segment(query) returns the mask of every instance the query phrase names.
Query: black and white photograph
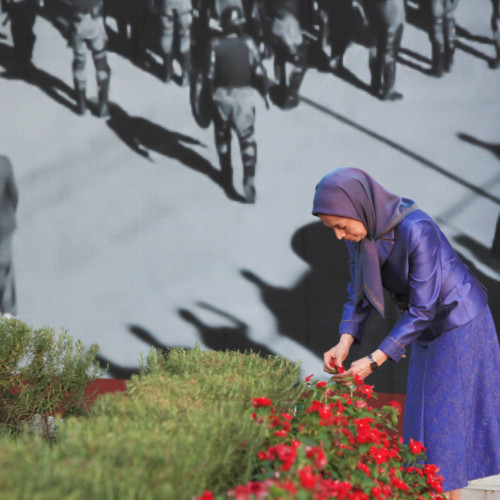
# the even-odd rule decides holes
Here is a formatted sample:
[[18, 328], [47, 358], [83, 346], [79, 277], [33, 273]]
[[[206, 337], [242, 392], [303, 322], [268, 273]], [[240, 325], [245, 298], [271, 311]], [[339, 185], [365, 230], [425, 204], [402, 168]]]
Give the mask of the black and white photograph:
[[[496, 331], [500, 332], [500, 10], [499, 0], [2, 0], [0, 14], [0, 162], [3, 194], [0, 200], [1, 316], [18, 318], [30, 325], [63, 328], [86, 345], [99, 344], [99, 362], [109, 378], [130, 379], [152, 346], [166, 352], [173, 348], [248, 351], [281, 356], [301, 363], [301, 375], [330, 379], [323, 369], [323, 355], [337, 343], [350, 279], [348, 247], [312, 212], [316, 188], [325, 175], [342, 168], [360, 169], [389, 192], [411, 200], [437, 224], [458, 257], [485, 288]], [[385, 289], [385, 316], [373, 311], [366, 322], [363, 342], [351, 348], [345, 366], [376, 350], [404, 312]], [[411, 354], [391, 360], [368, 379], [378, 393], [406, 394]]]

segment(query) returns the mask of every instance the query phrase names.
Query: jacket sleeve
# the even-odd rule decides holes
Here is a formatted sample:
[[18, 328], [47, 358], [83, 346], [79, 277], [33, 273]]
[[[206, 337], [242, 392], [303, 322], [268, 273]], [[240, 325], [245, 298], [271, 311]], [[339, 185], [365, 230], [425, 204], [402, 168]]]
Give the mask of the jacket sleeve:
[[364, 325], [372, 310], [372, 306], [368, 300], [364, 298], [355, 306], [354, 274], [355, 268], [355, 262], [354, 257], [355, 253], [354, 244], [346, 241], [346, 245], [349, 253], [350, 281], [347, 288], [348, 299], [344, 305], [342, 319], [339, 328], [339, 335], [346, 333], [352, 335], [355, 339], [355, 343], [359, 344], [362, 340], [363, 330]]
[[409, 298], [408, 307], [389, 334], [378, 347], [394, 361], [398, 361], [405, 355], [406, 347], [419, 337], [436, 315], [442, 280], [440, 246], [438, 230], [432, 222], [427, 220], [415, 222], [410, 229], [408, 247], [408, 268]]

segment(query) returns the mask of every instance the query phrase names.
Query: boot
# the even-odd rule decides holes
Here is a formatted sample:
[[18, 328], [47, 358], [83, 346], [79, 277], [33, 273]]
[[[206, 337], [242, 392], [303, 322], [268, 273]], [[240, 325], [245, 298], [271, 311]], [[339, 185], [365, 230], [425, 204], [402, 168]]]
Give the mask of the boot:
[[172, 79], [173, 73], [173, 59], [172, 54], [165, 54], [163, 58], [163, 64], [161, 78], [165, 83], [167, 83]]
[[232, 177], [233, 173], [231, 161], [231, 155], [230, 151], [228, 152], [219, 154], [220, 171], [221, 181], [222, 186], [226, 188], [232, 187]]
[[[243, 187], [244, 193], [247, 203], [254, 204], [256, 199], [255, 179], [256, 163], [257, 159], [256, 154], [256, 146], [255, 142], [247, 143], [247, 147], [243, 147]], [[241, 142], [240, 147], [241, 149]]]
[[450, 72], [453, 66], [454, 60], [454, 54], [455, 50], [454, 47], [450, 47], [446, 50], [445, 54], [443, 68], [445, 73], [446, 72]]
[[85, 115], [87, 110], [86, 101], [86, 88], [80, 84], [75, 81], [74, 83], [75, 89], [76, 107], [76, 111], [78, 115], [83, 116]]
[[250, 204], [254, 204], [256, 200], [256, 190], [254, 184], [255, 180], [255, 176], [248, 174], [244, 174], [243, 183], [243, 188], [246, 200]]
[[381, 98], [383, 100], [389, 100], [393, 101], [402, 99], [403, 95], [400, 93], [394, 90], [395, 81], [396, 73], [396, 64], [393, 60], [392, 62], [385, 62], [383, 70], [383, 86]]
[[440, 44], [434, 43], [432, 45], [432, 72], [433, 76], [439, 77], [443, 76], [444, 70], [444, 48]]
[[189, 86], [190, 82], [191, 68], [192, 70], [191, 63], [191, 55], [190, 50], [186, 52], [181, 54], [182, 67], [181, 84], [182, 87], [186, 87]]
[[382, 84], [383, 80], [382, 67], [381, 63], [378, 57], [374, 56], [375, 57], [370, 57], [369, 63], [369, 67], [371, 75], [371, 83], [370, 87], [373, 95], [380, 98], [382, 93]]
[[456, 34], [455, 19], [451, 18], [446, 21], [445, 28], [446, 42], [444, 62], [443, 68], [445, 72], [450, 72], [454, 63], [455, 43]]
[[305, 72], [304, 67], [299, 69], [294, 69], [291, 75], [287, 91], [287, 95], [286, 100], [284, 106], [285, 109], [289, 109], [298, 106], [299, 102], [299, 89], [303, 79]]
[[98, 100], [98, 106], [97, 113], [98, 117], [102, 118], [106, 118], [110, 116], [109, 111], [109, 84], [111, 80], [107, 79], [99, 83]]

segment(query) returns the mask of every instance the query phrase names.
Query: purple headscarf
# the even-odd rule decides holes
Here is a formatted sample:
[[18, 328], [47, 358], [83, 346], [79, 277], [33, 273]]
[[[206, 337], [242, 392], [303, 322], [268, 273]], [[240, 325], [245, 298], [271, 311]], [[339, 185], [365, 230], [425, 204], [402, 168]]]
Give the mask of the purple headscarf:
[[323, 177], [316, 187], [312, 213], [315, 215], [322, 214], [351, 218], [362, 222], [367, 230], [367, 236], [358, 243], [353, 243], [356, 249], [354, 287], [356, 293], [355, 300], [356, 304], [365, 296], [381, 315], [384, 316], [384, 304], [382, 283], [376, 243], [378, 238], [392, 229], [412, 211], [417, 208], [416, 204], [411, 200], [394, 195], [386, 190], [365, 172], [359, 169], [347, 167], [338, 169]]

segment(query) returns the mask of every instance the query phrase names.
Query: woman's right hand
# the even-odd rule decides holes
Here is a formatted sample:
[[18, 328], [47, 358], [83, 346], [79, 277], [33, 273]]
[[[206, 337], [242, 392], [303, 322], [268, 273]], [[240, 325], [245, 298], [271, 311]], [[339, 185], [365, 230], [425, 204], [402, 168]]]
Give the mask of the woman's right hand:
[[350, 347], [354, 341], [354, 337], [349, 334], [341, 334], [339, 343], [326, 352], [324, 354], [324, 366], [323, 368], [325, 372], [330, 374], [334, 372], [333, 371], [335, 366], [342, 366], [343, 362], [347, 357], [349, 353]]

